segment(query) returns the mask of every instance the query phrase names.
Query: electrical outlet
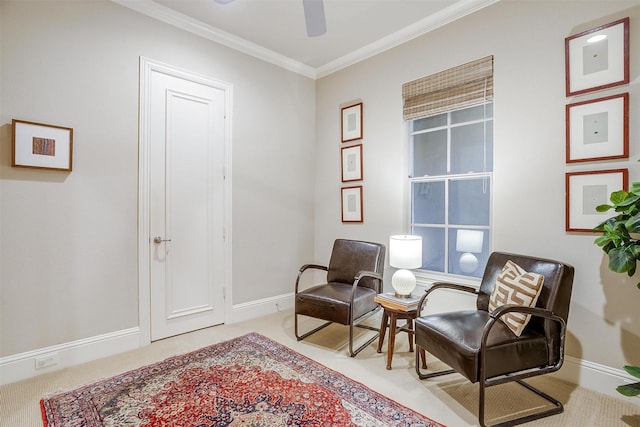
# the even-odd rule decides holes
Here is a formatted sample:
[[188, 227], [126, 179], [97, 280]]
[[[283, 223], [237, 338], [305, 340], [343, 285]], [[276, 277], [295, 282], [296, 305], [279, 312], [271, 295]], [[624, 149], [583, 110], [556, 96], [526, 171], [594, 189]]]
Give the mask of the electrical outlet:
[[58, 364], [58, 352], [45, 354], [39, 357], [35, 358], [35, 369], [42, 369], [48, 367], [53, 366]]

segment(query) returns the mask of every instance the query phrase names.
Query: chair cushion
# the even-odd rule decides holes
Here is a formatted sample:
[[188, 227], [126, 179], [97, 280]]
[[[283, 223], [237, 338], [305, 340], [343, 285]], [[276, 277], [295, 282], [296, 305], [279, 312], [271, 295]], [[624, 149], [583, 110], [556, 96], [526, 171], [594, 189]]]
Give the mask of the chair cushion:
[[[484, 326], [489, 320], [489, 313], [483, 310], [467, 310], [461, 311], [433, 314], [417, 318], [415, 322], [416, 334], [416, 344], [473, 382], [478, 382], [480, 373], [480, 347]], [[488, 337], [485, 364], [485, 379], [526, 369], [546, 365], [548, 357], [547, 342], [543, 334], [531, 329], [526, 330], [517, 338], [503, 322], [495, 322]]]
[[[535, 306], [543, 286], [544, 276], [537, 273], [529, 273], [509, 259], [504, 266], [496, 281], [489, 300], [489, 311], [491, 312], [502, 305], [511, 304], [528, 307], [533, 307]], [[520, 336], [530, 319], [531, 315], [515, 312], [511, 312], [499, 317], [516, 336]]]
[[[350, 298], [353, 285], [343, 283], [333, 282], [315, 286], [298, 293], [295, 298], [295, 313], [346, 325], [350, 324]], [[379, 306], [374, 300], [376, 292], [369, 288], [358, 286], [355, 293], [354, 300], [354, 320]]]

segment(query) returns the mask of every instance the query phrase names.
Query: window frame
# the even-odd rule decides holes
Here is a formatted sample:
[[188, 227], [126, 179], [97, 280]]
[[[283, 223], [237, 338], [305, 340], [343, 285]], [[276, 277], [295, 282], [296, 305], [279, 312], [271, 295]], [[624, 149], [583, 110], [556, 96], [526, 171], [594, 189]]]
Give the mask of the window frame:
[[[490, 171], [463, 173], [451, 173], [451, 164], [452, 128], [482, 123], [486, 134], [486, 124], [491, 122], [492, 126], [491, 136], [492, 144], [491, 156], [493, 155], [494, 113], [487, 117], [486, 111], [482, 118], [452, 124], [452, 114], [472, 107], [466, 106], [460, 109], [439, 113], [434, 115], [446, 114], [446, 125], [413, 131], [414, 122], [421, 119], [406, 120], [407, 132], [408, 156], [407, 160], [408, 176], [406, 183], [407, 202], [405, 205], [408, 211], [407, 218], [409, 233], [413, 235], [415, 228], [444, 228], [445, 236], [443, 248], [444, 254], [444, 272], [419, 268], [414, 272], [419, 282], [431, 282], [441, 280], [450, 280], [454, 278], [456, 282], [477, 286], [481, 282], [481, 277], [449, 272], [450, 268], [450, 230], [463, 229], [483, 230], [487, 238], [486, 246], [487, 250], [486, 257], [491, 253], [493, 241], [493, 191], [494, 183], [493, 160], [492, 158]], [[487, 225], [475, 225], [451, 224], [449, 220], [449, 189], [451, 182], [456, 180], [487, 178], [489, 195], [489, 216]], [[446, 170], [444, 175], [422, 176], [414, 177], [414, 136], [439, 131], [445, 129], [447, 137], [446, 144]], [[424, 182], [444, 182], [445, 219], [443, 224], [418, 223], [414, 221], [414, 201], [413, 184]], [[479, 105], [490, 105], [493, 109], [493, 99]], [[488, 164], [485, 158], [484, 167]]]

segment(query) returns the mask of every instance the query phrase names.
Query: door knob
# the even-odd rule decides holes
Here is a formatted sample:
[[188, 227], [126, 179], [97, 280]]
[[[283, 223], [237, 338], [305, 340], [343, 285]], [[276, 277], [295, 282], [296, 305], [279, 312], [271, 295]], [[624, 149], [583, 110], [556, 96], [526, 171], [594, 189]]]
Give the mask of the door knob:
[[158, 244], [162, 242], [169, 242], [172, 240], [170, 239], [163, 239], [159, 236], [157, 236], [153, 239], [154, 243]]

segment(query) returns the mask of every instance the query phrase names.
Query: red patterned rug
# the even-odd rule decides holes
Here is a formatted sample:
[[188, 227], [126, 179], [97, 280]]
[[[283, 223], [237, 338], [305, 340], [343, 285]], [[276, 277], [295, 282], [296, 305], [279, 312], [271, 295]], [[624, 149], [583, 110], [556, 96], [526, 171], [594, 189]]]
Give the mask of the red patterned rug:
[[42, 416], [45, 427], [146, 426], [214, 427], [233, 426], [259, 427], [282, 426], [321, 426], [432, 427], [443, 426], [352, 380], [292, 350], [257, 333], [252, 333], [132, 371], [67, 392], [41, 399]]

